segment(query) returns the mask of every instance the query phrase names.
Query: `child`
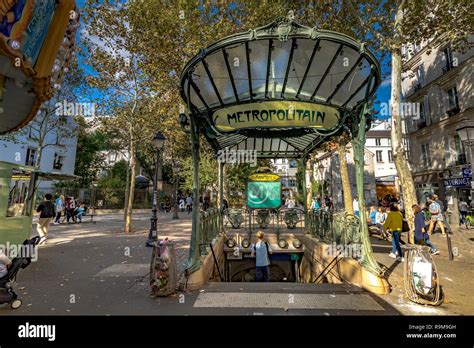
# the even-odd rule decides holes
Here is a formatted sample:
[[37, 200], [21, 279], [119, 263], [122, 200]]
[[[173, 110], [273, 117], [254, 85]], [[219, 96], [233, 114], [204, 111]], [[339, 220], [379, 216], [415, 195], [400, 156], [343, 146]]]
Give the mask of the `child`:
[[12, 262], [4, 253], [3, 249], [0, 249], [0, 278], [2, 278], [8, 273], [8, 269], [10, 266]]
[[82, 223], [82, 218], [85, 214], [86, 209], [85, 208], [85, 204], [81, 204], [78, 208], [76, 208], [75, 212], [76, 214], [76, 218], [80, 221], [78, 222]]
[[430, 252], [434, 255], [439, 254], [439, 250], [430, 242], [429, 235], [425, 228], [425, 217], [420, 206], [416, 204], [412, 206], [415, 216], [414, 221], [415, 229], [415, 233], [414, 237], [415, 241], [415, 244], [426, 245], [430, 248]]

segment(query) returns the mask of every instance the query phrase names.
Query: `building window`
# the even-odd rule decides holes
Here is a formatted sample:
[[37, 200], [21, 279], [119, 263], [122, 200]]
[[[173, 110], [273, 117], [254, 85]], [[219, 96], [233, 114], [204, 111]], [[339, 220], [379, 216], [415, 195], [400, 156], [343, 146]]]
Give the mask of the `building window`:
[[376, 146], [380, 146], [381, 144], [381, 139], [380, 138], [376, 138], [375, 140]]
[[63, 161], [64, 157], [59, 155], [60, 154], [55, 153], [54, 156], [53, 169], [61, 170], [63, 165]]
[[455, 86], [453, 87], [447, 91], [448, 97], [448, 108], [447, 112], [449, 116], [456, 115], [459, 111], [459, 104], [457, 90]]
[[467, 163], [467, 161], [464, 146], [458, 135], [455, 135], [454, 137], [456, 152], [457, 157], [456, 160], [456, 165], [462, 165]]
[[391, 146], [391, 138], [387, 138], [388, 144], [388, 146]]
[[382, 151], [376, 151], [376, 158], [377, 162], [383, 162], [383, 160]]
[[35, 165], [36, 157], [37, 150], [33, 148], [28, 148], [27, 151], [25, 163], [25, 165], [33, 166]]
[[388, 152], [388, 158], [389, 162], [393, 162], [393, 153], [390, 149]]
[[443, 60], [444, 60], [446, 64], [443, 68], [443, 73], [445, 73], [449, 71], [453, 68], [453, 60], [451, 48], [447, 47], [443, 50], [444, 57], [443, 55]]
[[28, 138], [30, 139], [34, 139], [33, 129], [30, 125], [30, 127], [28, 127]]
[[450, 143], [450, 138], [448, 137], [444, 137], [444, 154], [445, 152], [444, 161], [445, 162], [444, 164], [446, 167], [454, 165], [453, 164], [453, 158]]
[[429, 146], [429, 143], [427, 143], [421, 145], [422, 159], [423, 164], [425, 168], [427, 168], [431, 167], [432, 164], [431, 159], [431, 154]]
[[425, 127], [426, 125], [426, 113], [424, 101], [423, 99], [420, 103], [419, 101], [420, 108], [419, 109], [420, 123], [424, 123]]
[[420, 89], [424, 86], [425, 82], [425, 74], [423, 65], [420, 65], [416, 70], [417, 81], [417, 85], [415, 85], [415, 91], [419, 90]]

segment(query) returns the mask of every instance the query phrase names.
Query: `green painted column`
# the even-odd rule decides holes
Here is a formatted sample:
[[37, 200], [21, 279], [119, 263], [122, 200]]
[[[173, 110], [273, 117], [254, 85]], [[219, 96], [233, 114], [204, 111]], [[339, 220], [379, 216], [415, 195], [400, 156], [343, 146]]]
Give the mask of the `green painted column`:
[[307, 161], [307, 157], [303, 155], [302, 160], [302, 185], [303, 203], [304, 213], [305, 229], [307, 225], [307, 218], [308, 213], [307, 204], [307, 196], [306, 177]]
[[219, 188], [218, 195], [219, 193], [218, 203], [219, 223], [219, 230], [221, 231], [223, 228], [223, 217], [222, 213], [223, 201], [223, 193], [224, 177], [223, 179], [224, 173], [224, 162], [219, 162], [218, 172], [219, 182]]
[[201, 266], [200, 249], [201, 234], [200, 227], [199, 197], [199, 166], [200, 156], [199, 152], [200, 148], [199, 137], [199, 125], [194, 117], [190, 117], [192, 154], [193, 162], [193, 194], [192, 217], [192, 230], [190, 248], [186, 270], [189, 274], [195, 271]]
[[373, 273], [379, 274], [381, 273], [381, 269], [374, 256], [369, 236], [368, 227], [365, 219], [367, 212], [364, 188], [364, 164], [366, 128], [367, 106], [365, 105], [361, 110], [360, 118], [357, 131], [357, 137], [352, 140], [353, 146], [353, 154], [355, 165], [355, 174], [357, 193], [359, 200], [360, 228], [359, 226], [360, 238], [360, 242], [362, 245], [362, 260], [361, 264]]

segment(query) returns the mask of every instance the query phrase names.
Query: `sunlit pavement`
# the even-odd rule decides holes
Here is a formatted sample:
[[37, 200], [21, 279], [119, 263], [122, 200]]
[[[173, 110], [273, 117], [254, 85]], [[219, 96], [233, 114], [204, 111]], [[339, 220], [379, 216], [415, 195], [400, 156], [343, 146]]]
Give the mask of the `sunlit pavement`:
[[[454, 236], [452, 244], [458, 248], [459, 256], [453, 261], [449, 261], [440, 237], [432, 236], [441, 251], [441, 255], [435, 257], [446, 295], [446, 303], [439, 307], [427, 307], [414, 304], [402, 297], [402, 265], [396, 265], [389, 277], [394, 289], [389, 296], [377, 296], [350, 285], [270, 283], [266, 284], [244, 283], [212, 283], [200, 292], [180, 293], [168, 298], [150, 298], [148, 282], [151, 248], [145, 247], [150, 221], [150, 214], [135, 214], [133, 219], [134, 233], [127, 235], [121, 232], [123, 215], [119, 214], [96, 216], [93, 224], [86, 218], [82, 224], [51, 225], [50, 237], [46, 245], [39, 248], [38, 260], [19, 272], [15, 289], [23, 301], [23, 306], [14, 311], [7, 307], [0, 309], [0, 315], [22, 314], [39, 315], [66, 315], [70, 314], [107, 315], [127, 314], [132, 315], [182, 315], [186, 314], [265, 315], [334, 315], [369, 314], [382, 315], [411, 314], [466, 314], [474, 312], [467, 300], [467, 293], [472, 286], [473, 272], [471, 241]], [[172, 213], [158, 215], [158, 231], [160, 238], [168, 237], [175, 242], [178, 267], [182, 269], [188, 253], [192, 216], [181, 212], [179, 220], [171, 220]], [[389, 268], [395, 260], [388, 258], [389, 243], [373, 239], [374, 247], [378, 260]], [[255, 308], [247, 303], [256, 303]]]
[[[407, 299], [404, 293], [403, 280], [403, 265], [388, 256], [391, 250], [391, 243], [374, 238], [371, 239], [374, 253], [379, 263], [384, 265], [389, 269], [388, 276], [388, 280], [392, 286], [392, 291], [388, 296], [382, 296], [401, 312], [408, 315], [472, 315], [474, 312], [474, 304], [472, 301], [472, 290], [474, 287], [474, 229], [468, 230], [462, 229], [456, 229], [452, 235], [452, 245], [455, 257], [450, 261], [448, 255], [447, 241], [446, 237], [442, 237], [440, 233], [436, 233], [431, 236], [431, 242], [439, 248], [440, 254], [432, 256], [440, 276], [440, 283], [443, 288], [445, 299], [442, 305], [436, 307], [419, 305], [412, 302]], [[402, 240], [407, 240], [406, 234], [403, 234]]]

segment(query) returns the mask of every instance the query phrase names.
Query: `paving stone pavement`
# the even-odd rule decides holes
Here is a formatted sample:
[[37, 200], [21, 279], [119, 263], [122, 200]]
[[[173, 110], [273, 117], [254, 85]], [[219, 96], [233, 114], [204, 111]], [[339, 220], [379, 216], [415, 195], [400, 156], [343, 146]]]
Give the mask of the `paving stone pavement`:
[[[98, 315], [113, 315], [118, 314], [141, 315], [174, 314], [178, 315], [209, 314], [240, 314], [251, 315], [255, 312], [273, 315], [303, 315], [376, 314], [395, 315], [399, 313], [408, 314], [474, 314], [474, 308], [470, 294], [473, 287], [474, 269], [472, 241], [474, 230], [454, 232], [452, 245], [458, 248], [458, 255], [452, 262], [447, 259], [446, 240], [435, 234], [431, 238], [441, 251], [440, 255], [434, 257], [446, 296], [446, 302], [439, 307], [425, 307], [410, 302], [403, 297], [402, 268], [389, 258], [390, 244], [373, 238], [374, 251], [378, 260], [392, 270], [388, 279], [393, 287], [392, 293], [384, 296], [369, 295], [386, 310], [382, 311], [335, 309], [329, 310], [313, 304], [306, 308], [244, 308], [204, 308], [192, 305], [198, 300], [200, 292], [179, 293], [167, 298], [149, 298], [148, 274], [152, 248], [144, 247], [150, 225], [149, 214], [134, 214], [133, 224], [134, 234], [122, 234], [122, 214], [98, 216], [95, 223], [52, 225], [48, 242], [45, 246], [40, 247], [38, 261], [33, 263], [26, 269], [19, 272], [15, 289], [23, 301], [23, 306], [14, 311], [5, 306], [0, 309], [0, 315], [19, 315], [23, 314], [38, 315], [75, 315], [79, 314]], [[171, 214], [160, 213], [158, 217], [158, 233], [160, 238], [167, 237], [174, 241], [179, 270], [183, 270], [188, 256], [191, 227], [191, 216], [185, 213], [180, 214], [180, 220], [171, 220]], [[262, 286], [255, 283], [233, 283], [226, 287], [228, 283], [212, 283], [203, 291], [219, 293], [243, 293], [235, 299], [241, 301], [256, 291], [255, 286]], [[326, 289], [327, 284], [315, 287], [310, 284], [302, 284], [294, 291], [326, 294], [317, 298], [325, 298], [339, 292], [343, 294], [345, 285]], [[288, 286], [299, 285], [286, 283], [282, 286], [272, 283], [270, 288], [262, 290], [268, 293], [288, 293]], [[361, 290], [351, 289], [346, 292], [358, 295]], [[33, 225], [33, 235], [37, 234]]]

